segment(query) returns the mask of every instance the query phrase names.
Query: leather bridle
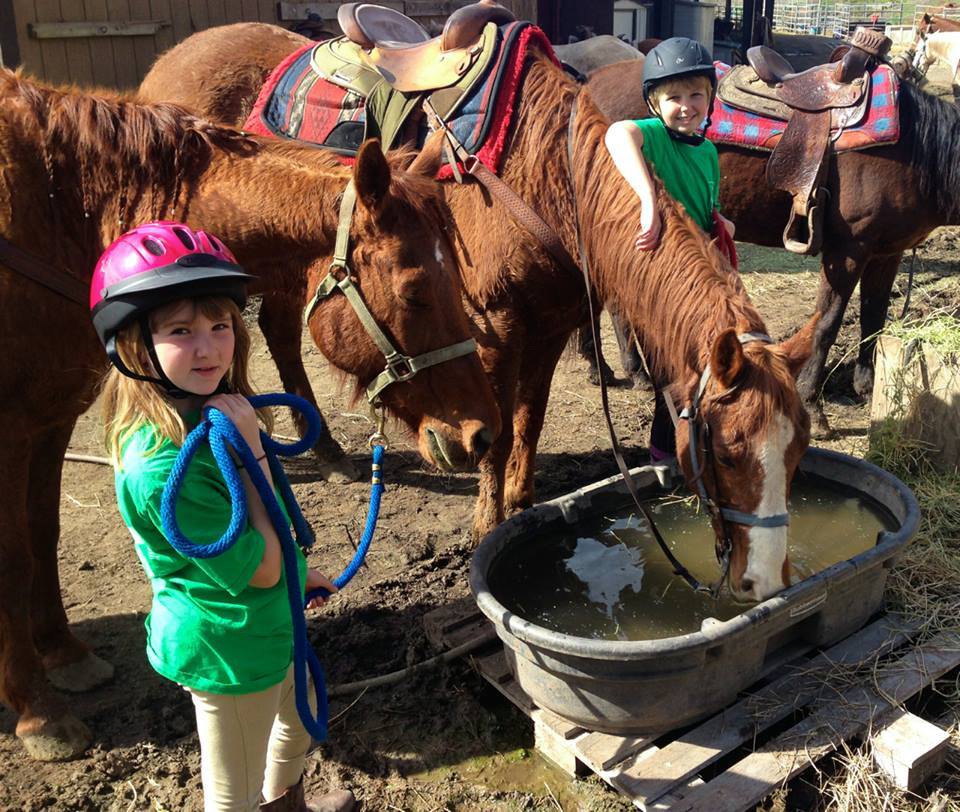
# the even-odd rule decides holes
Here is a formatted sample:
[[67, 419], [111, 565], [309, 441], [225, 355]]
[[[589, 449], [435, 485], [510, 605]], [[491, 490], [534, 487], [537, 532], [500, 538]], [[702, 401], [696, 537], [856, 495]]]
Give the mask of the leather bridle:
[[396, 348], [375, 320], [358, 289], [353, 283], [348, 259], [350, 230], [356, 201], [356, 190], [352, 179], [348, 184], [342, 196], [334, 254], [328, 273], [318, 286], [305, 311], [305, 323], [309, 321], [320, 301], [339, 290], [346, 296], [362, 325], [385, 357], [386, 364], [384, 369], [366, 388], [367, 399], [373, 407], [381, 406], [380, 395], [385, 388], [394, 383], [410, 380], [421, 370], [477, 351], [477, 342], [472, 338], [435, 350], [415, 356], [406, 355]]

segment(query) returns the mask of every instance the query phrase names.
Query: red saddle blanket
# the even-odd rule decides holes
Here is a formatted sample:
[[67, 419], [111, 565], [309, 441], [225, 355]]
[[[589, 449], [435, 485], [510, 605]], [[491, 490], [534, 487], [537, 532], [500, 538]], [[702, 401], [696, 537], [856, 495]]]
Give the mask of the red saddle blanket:
[[[316, 44], [312, 43], [288, 57], [275, 68], [261, 89], [254, 107], [243, 128], [248, 132], [303, 141], [338, 150], [347, 161], [361, 145], [366, 117], [363, 96], [324, 80], [311, 66], [311, 53]], [[530, 47], [537, 47], [547, 54], [559, 65], [549, 41], [541, 29], [523, 21], [500, 26], [498, 50], [482, 78], [447, 122], [460, 142], [492, 171], [497, 172], [509, 132], [526, 56]], [[438, 174], [439, 179], [452, 177], [451, 167], [444, 165]], [[427, 133], [421, 127], [421, 145]]]
[[[858, 126], [846, 129], [835, 143], [834, 150], [838, 152], [849, 151], [898, 141], [900, 133], [898, 102], [899, 83], [896, 75], [889, 66], [881, 65], [872, 72], [866, 116]], [[727, 144], [762, 150], [772, 150], [785, 130], [788, 122], [759, 115], [734, 108], [718, 99], [715, 104], [710, 126], [704, 133], [714, 143]], [[718, 80], [731, 68], [727, 64], [716, 62]]]

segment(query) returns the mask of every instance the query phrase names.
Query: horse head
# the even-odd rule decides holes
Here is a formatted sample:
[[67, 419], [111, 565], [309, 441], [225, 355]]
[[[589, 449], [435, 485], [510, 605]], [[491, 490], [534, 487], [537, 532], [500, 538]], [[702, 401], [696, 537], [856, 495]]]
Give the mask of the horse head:
[[687, 418], [677, 425], [677, 455], [689, 486], [706, 500], [717, 539], [718, 557], [727, 565], [731, 592], [740, 600], [764, 600], [790, 584], [790, 568], [787, 547], [787, 501], [791, 481], [810, 440], [810, 420], [798, 394], [794, 380], [810, 353], [815, 317], [797, 335], [778, 345], [766, 344], [766, 337], [727, 329], [720, 333], [711, 347], [707, 374], [691, 377], [686, 392]]
[[[454, 470], [473, 465], [487, 451], [500, 431], [500, 415], [477, 354], [462, 303], [459, 276], [435, 182], [428, 176], [399, 168], [406, 156], [387, 160], [376, 141], [369, 141], [359, 150], [352, 174], [357, 203], [350, 227], [350, 248], [338, 279], [347, 276], [369, 311], [366, 319], [351, 304], [352, 296], [330, 295], [322, 299], [308, 315], [311, 335], [323, 354], [336, 367], [357, 376], [357, 395], [365, 388], [371, 401], [382, 405], [416, 434], [421, 455], [441, 469]], [[319, 288], [329, 269], [317, 267], [314, 277]], [[322, 309], [322, 317], [310, 318]]]

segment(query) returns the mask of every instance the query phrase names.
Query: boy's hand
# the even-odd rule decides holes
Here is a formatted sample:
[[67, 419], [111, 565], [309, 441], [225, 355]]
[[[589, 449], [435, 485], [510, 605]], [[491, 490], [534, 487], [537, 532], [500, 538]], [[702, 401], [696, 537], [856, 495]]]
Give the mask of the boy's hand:
[[229, 418], [249, 446], [255, 456], [261, 455], [263, 451], [256, 411], [244, 395], [232, 394], [217, 394], [207, 400], [203, 406], [216, 408]]
[[732, 221], [728, 219], [718, 212], [717, 213], [718, 217], [724, 228], [725, 228], [731, 239], [733, 239], [735, 234], [735, 225]]
[[[308, 568], [306, 573], [305, 586], [305, 591], [308, 593], [319, 588], [323, 588], [332, 594], [338, 591], [337, 587], [324, 575], [314, 568]], [[309, 602], [306, 606], [307, 609], [313, 609], [321, 607], [327, 602], [328, 598], [316, 597]]]
[[661, 222], [658, 211], [655, 206], [651, 206], [641, 211], [641, 219], [640, 228], [637, 234], [635, 244], [636, 250], [652, 250], [656, 248], [659, 242], [661, 227]]

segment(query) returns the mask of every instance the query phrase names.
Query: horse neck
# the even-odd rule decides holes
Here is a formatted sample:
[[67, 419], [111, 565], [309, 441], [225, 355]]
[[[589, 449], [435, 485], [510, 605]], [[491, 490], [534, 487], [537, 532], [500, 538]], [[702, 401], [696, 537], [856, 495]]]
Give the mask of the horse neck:
[[311, 165], [310, 153], [293, 161], [266, 148], [252, 156], [218, 155], [191, 191], [188, 207], [189, 217], [214, 232], [249, 262], [263, 261], [267, 264], [287, 264], [294, 256], [313, 257], [332, 254], [338, 223], [339, 196], [344, 190], [350, 178], [349, 174], [330, 167], [320, 159], [319, 166]]
[[591, 278], [601, 300], [614, 306], [618, 313], [629, 321], [661, 377], [677, 383], [705, 369], [715, 340], [723, 330], [764, 333], [766, 328], [748, 296], [739, 277], [699, 228], [661, 188], [659, 204], [662, 223], [660, 247], [653, 251], [637, 251], [633, 245], [639, 225], [639, 207], [635, 193], [619, 173], [603, 141], [608, 124], [585, 91], [580, 94], [575, 130], [574, 172], [581, 233], [589, 263]]

